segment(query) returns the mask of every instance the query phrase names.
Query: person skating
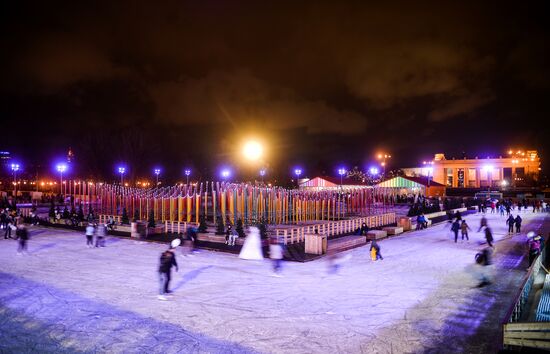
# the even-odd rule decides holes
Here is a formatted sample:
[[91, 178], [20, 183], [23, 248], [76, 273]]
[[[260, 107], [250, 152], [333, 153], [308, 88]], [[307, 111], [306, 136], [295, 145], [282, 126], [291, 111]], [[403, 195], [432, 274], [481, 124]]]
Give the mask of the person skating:
[[487, 227], [488, 223], [487, 225], [487, 218], [483, 215], [480, 221], [480, 225], [477, 232], [480, 232], [481, 229], [485, 227]]
[[171, 278], [171, 268], [175, 267], [177, 273], [179, 269], [174, 251], [181, 241], [178, 239], [171, 241], [170, 248], [162, 253], [160, 259], [160, 263], [158, 271], [159, 273], [159, 291], [158, 300], [167, 300], [165, 294], [172, 293], [169, 289], [169, 285]]
[[521, 232], [521, 228], [522, 218], [518, 215], [520, 214], [518, 214], [515, 219], [516, 233], [520, 233]]
[[17, 253], [19, 255], [23, 253], [24, 252], [28, 254], [27, 247], [27, 242], [29, 238], [28, 233], [28, 231], [24, 224], [20, 224], [17, 228], [16, 234], [18, 238], [19, 242]]
[[96, 235], [96, 240], [95, 247], [105, 247], [104, 237], [106, 236], [106, 228], [104, 224], [100, 224], [97, 226]]
[[280, 277], [281, 265], [281, 264], [283, 257], [283, 251], [282, 246], [278, 240], [277, 237], [271, 237], [270, 239], [269, 250], [269, 255], [272, 260], [273, 270], [273, 276]]
[[510, 213], [510, 215], [506, 221], [506, 223], [508, 226], [508, 234], [512, 234], [513, 232], [515, 222], [515, 218]]
[[480, 282], [477, 287], [482, 287], [491, 284], [490, 267], [489, 267], [492, 263], [491, 256], [492, 258], [492, 249], [487, 247], [482, 250], [481, 252], [476, 254], [475, 259], [476, 263], [479, 267], [479, 277]]
[[371, 255], [372, 260], [374, 261], [379, 260], [377, 259], [383, 260], [383, 258], [381, 254], [380, 247], [374, 238], [371, 243], [370, 249]]
[[462, 222], [460, 226], [461, 228], [461, 233], [462, 239], [463, 241], [465, 237], [467, 241], [469, 241], [468, 230], [470, 230], [470, 229], [467, 223], [466, 224], [466, 220], [462, 220]]
[[485, 229], [485, 237], [487, 242], [490, 247], [493, 247], [493, 245], [492, 243], [494, 239], [493, 238], [491, 229], [487, 226]]
[[90, 224], [88, 224], [85, 230], [85, 234], [87, 242], [86, 244], [88, 248], [92, 248], [94, 247], [93, 243], [94, 227]]
[[460, 224], [459, 223], [458, 219], [454, 221], [451, 227], [451, 231], [454, 233], [455, 243], [457, 243], [458, 237], [458, 233], [461, 228]]

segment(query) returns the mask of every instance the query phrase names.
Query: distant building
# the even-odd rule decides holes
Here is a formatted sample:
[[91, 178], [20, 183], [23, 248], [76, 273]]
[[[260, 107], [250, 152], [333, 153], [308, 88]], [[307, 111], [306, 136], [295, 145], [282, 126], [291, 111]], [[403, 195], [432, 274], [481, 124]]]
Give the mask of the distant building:
[[526, 187], [531, 186], [538, 180], [540, 171], [540, 161], [537, 151], [532, 150], [524, 151], [519, 150], [515, 151], [510, 150], [506, 156], [497, 158], [454, 159], [448, 160], [443, 153], [435, 154], [434, 160], [428, 162], [421, 167], [407, 168], [402, 169], [406, 176], [424, 176], [449, 188], [487, 188], [491, 187], [498, 188], [510, 186], [511, 187]]

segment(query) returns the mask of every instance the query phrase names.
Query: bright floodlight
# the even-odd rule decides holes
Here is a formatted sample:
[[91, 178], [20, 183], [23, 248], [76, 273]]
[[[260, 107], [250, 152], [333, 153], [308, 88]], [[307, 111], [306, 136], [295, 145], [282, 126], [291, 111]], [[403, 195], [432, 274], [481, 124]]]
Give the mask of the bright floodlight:
[[161, 170], [157, 168], [158, 169], [154, 169], [154, 173], [158, 176], [161, 172]]
[[506, 186], [508, 184], [506, 180], [502, 180], [501, 184], [502, 186]]
[[225, 178], [229, 177], [230, 173], [230, 171], [226, 169], [225, 169], [223, 170], [222, 170], [221, 174], [223, 178]]
[[302, 174], [302, 170], [298, 168], [297, 169], [296, 168], [294, 172], [298, 177]]
[[19, 170], [20, 169], [20, 165], [18, 164], [13, 163], [12, 165], [11, 163], [11, 170], [15, 172]]
[[185, 175], [188, 176], [191, 174], [191, 170], [190, 169], [186, 169], [184, 172]]
[[338, 174], [341, 176], [343, 176], [346, 172], [347, 171], [343, 168], [339, 168], [341, 169], [338, 169]]
[[371, 167], [369, 171], [370, 171], [371, 175], [377, 175], [379, 171], [378, 172], [378, 168], [374, 167]]
[[124, 174], [125, 172], [125, 167], [120, 167], [119, 166], [118, 171], [120, 174]]
[[267, 170], [263, 169], [259, 171], [260, 175], [261, 176], [263, 176], [261, 177], [265, 176], [266, 172], [266, 171]]
[[57, 164], [56, 168], [58, 172], [63, 173], [67, 170], [67, 165], [63, 163], [59, 163], [61, 164]]
[[253, 161], [260, 159], [263, 153], [263, 148], [261, 144], [259, 142], [255, 141], [250, 141], [245, 144], [243, 149], [243, 153], [246, 159]]
[[483, 169], [486, 171], [491, 171], [493, 170], [493, 166], [487, 165], [482, 167], [484, 168]]

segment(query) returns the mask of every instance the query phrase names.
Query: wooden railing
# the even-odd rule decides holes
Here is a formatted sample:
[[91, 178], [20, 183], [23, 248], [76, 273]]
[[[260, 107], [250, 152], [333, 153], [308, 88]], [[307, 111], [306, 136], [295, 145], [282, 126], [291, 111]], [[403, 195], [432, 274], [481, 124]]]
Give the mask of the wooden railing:
[[542, 267], [542, 263], [545, 258], [546, 252], [546, 247], [536, 259], [526, 275], [511, 307], [505, 317], [505, 321], [502, 325], [502, 343], [504, 347], [515, 346], [521, 347], [525, 346], [529, 347], [550, 349], [550, 323], [542, 322], [520, 322], [526, 310], [526, 304], [533, 286], [535, 277], [539, 272]]
[[108, 215], [100, 214], [99, 217], [99, 223], [103, 223], [104, 224], [108, 222], [110, 217], [112, 217], [116, 224], [121, 224], [121, 216], [113, 215]]
[[395, 223], [396, 219], [395, 213], [386, 213], [382, 214], [337, 221], [320, 223], [306, 226], [275, 229], [276, 236], [283, 240], [284, 244], [290, 244], [305, 241], [305, 234], [314, 234], [316, 229], [319, 234], [325, 235], [329, 237], [343, 234], [352, 233], [359, 228], [364, 223], [370, 228], [372, 228]]
[[182, 222], [174, 221], [165, 221], [165, 223], [164, 227], [165, 233], [174, 233], [181, 234], [186, 232], [189, 224], [195, 224], [193, 223]]

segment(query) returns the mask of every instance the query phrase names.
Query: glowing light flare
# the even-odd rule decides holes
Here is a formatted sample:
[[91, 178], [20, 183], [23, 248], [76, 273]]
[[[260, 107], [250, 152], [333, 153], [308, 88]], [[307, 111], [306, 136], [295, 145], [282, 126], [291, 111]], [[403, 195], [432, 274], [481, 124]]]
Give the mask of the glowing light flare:
[[260, 159], [262, 157], [263, 153], [263, 147], [259, 142], [255, 141], [249, 141], [247, 142], [246, 142], [243, 148], [243, 154], [246, 159], [252, 161], [256, 161]]
[[185, 175], [188, 176], [191, 174], [191, 170], [190, 169], [186, 169], [184, 172]]
[[161, 173], [161, 169], [157, 168], [155, 170], [154, 168], [154, 172], [157, 176]]
[[124, 174], [126, 172], [126, 168], [124, 167], [118, 167], [118, 171], [120, 174]]
[[63, 163], [60, 163], [56, 165], [56, 170], [61, 173], [62, 173], [66, 172], [68, 167], [67, 166], [67, 165]]
[[371, 167], [369, 170], [370, 174], [373, 175], [377, 175], [379, 172], [378, 168], [374, 167]]
[[295, 175], [299, 177], [302, 173], [302, 169], [300, 168], [296, 168], [294, 171]]
[[338, 174], [341, 176], [345, 175], [346, 173], [347, 172], [345, 168], [339, 168], [338, 170]]
[[12, 163], [10, 166], [11, 170], [15, 172], [16, 172], [20, 169], [20, 165], [16, 163]]

